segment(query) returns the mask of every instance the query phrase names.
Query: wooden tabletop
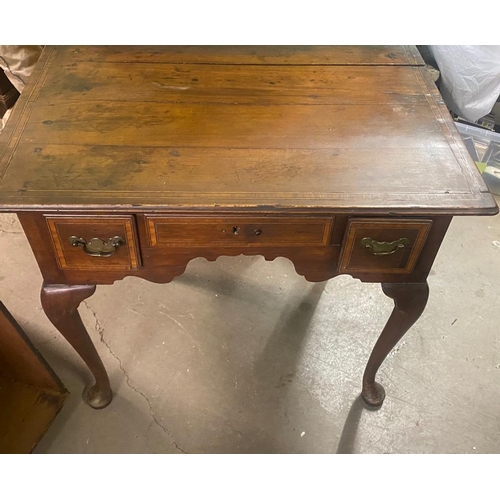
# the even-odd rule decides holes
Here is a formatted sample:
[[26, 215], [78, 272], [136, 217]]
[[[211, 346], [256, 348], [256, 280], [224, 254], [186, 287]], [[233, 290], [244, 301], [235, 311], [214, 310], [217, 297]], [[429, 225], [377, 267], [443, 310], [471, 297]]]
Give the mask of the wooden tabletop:
[[47, 47], [0, 138], [0, 210], [66, 209], [150, 209], [231, 207], [334, 209], [365, 212], [370, 210], [399, 213], [496, 214], [497, 208], [462, 141], [447, 110], [415, 47], [289, 47]]

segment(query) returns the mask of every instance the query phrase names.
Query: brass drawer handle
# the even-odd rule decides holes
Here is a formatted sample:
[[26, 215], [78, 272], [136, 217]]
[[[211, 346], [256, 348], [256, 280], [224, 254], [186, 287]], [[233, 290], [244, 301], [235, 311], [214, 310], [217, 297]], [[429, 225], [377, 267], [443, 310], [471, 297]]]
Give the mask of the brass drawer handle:
[[361, 246], [368, 249], [374, 255], [378, 256], [382, 256], [389, 255], [395, 253], [399, 249], [404, 247], [409, 244], [409, 239], [405, 237], [399, 239], [391, 242], [380, 242], [373, 239], [369, 237], [366, 237], [361, 240]]
[[117, 248], [125, 244], [125, 240], [123, 237], [117, 236], [109, 238], [107, 242], [99, 238], [93, 238], [89, 241], [87, 241], [83, 238], [72, 236], [69, 239], [69, 243], [74, 247], [82, 247], [87, 254], [97, 257], [108, 257], [114, 254]]

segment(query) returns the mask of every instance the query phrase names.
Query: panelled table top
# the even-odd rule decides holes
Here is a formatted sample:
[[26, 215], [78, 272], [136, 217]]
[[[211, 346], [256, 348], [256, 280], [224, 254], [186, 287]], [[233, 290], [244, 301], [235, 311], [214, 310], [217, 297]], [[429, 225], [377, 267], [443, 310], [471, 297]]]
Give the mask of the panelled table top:
[[436, 88], [415, 48], [378, 46], [358, 47], [47, 47], [0, 138], [0, 209], [4, 211], [99, 208], [130, 209], [234, 208], [259, 207], [391, 211], [395, 213], [490, 214], [498, 210], [469, 155]]

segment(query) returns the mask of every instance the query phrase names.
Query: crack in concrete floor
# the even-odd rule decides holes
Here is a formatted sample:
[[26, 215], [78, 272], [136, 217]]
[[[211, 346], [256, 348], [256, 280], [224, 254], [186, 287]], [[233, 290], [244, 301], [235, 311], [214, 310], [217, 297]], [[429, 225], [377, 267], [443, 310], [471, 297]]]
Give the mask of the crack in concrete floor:
[[154, 422], [160, 428], [171, 441], [174, 446], [181, 452], [188, 455], [190, 453], [184, 449], [176, 442], [171, 433], [157, 418], [154, 412], [152, 404], [147, 396], [131, 383], [130, 376], [123, 366], [121, 359], [118, 357], [104, 337], [104, 329], [100, 322], [96, 311], [84, 300], [83, 302], [89, 311], [90, 310], [95, 320], [95, 329], [99, 335], [101, 343], [105, 345], [109, 352], [117, 361], [120, 369], [125, 376], [125, 380], [130, 389], [137, 393], [145, 400], [148, 405], [150, 414], [153, 420], [149, 428]]

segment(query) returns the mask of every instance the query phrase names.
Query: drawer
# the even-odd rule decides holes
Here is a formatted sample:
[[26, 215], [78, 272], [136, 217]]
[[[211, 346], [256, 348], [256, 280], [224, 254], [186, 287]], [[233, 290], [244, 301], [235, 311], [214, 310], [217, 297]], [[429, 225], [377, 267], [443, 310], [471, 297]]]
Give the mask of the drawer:
[[133, 216], [55, 216], [45, 216], [58, 264], [61, 269], [74, 270], [128, 270], [138, 268], [140, 264], [137, 235]]
[[306, 217], [253, 217], [235, 216], [213, 217], [189, 217], [145, 216], [149, 246], [219, 247], [242, 246], [323, 246], [329, 244], [334, 218], [330, 217], [326, 218]]
[[412, 272], [421, 252], [432, 224], [432, 220], [396, 219], [349, 219], [342, 247], [339, 268], [340, 272], [355, 272], [408, 274]]

